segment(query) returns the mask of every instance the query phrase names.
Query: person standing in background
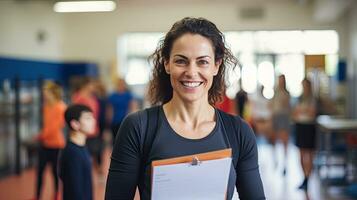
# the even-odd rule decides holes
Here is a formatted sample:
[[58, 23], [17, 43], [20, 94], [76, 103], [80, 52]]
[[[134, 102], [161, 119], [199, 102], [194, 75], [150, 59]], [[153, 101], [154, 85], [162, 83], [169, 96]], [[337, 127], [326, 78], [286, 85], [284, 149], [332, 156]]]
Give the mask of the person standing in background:
[[[248, 100], [248, 97], [247, 92], [244, 91], [242, 87], [242, 84], [240, 84], [240, 89], [237, 93], [235, 98], [236, 104], [236, 109], [239, 116], [244, 119], [245, 115], [245, 106]], [[241, 78], [240, 81], [241, 83]]]
[[96, 156], [95, 154], [95, 158], [99, 168], [99, 172], [102, 176], [103, 172], [102, 163], [102, 157], [104, 146], [104, 132], [108, 126], [107, 119], [107, 108], [108, 104], [107, 93], [106, 89], [103, 83], [99, 80], [97, 80], [95, 84], [96, 88], [95, 91], [95, 95], [98, 102], [99, 107], [98, 126], [99, 127], [98, 134], [98, 152]]
[[263, 93], [265, 87], [262, 85], [258, 87], [260, 90], [256, 92], [256, 95], [252, 96], [251, 103], [252, 118], [253, 130], [255, 130], [255, 134], [262, 135], [266, 137], [270, 143], [274, 140], [274, 134], [272, 133], [271, 122], [271, 114], [272, 116], [271, 108], [271, 104], [270, 100], [265, 97]]
[[303, 93], [300, 97], [297, 104], [294, 108], [293, 113], [293, 119], [295, 123], [296, 133], [296, 144], [299, 149], [300, 153], [300, 158], [301, 164], [305, 177], [303, 183], [299, 187], [299, 189], [308, 190], [308, 180], [312, 170], [313, 166], [313, 156], [315, 147], [316, 129], [316, 115], [317, 111], [316, 106], [316, 101], [314, 97], [313, 98], [311, 83], [308, 79], [304, 79], [302, 83], [303, 87]]
[[66, 104], [62, 100], [62, 88], [57, 84], [53, 82], [49, 81], [44, 84], [43, 90], [44, 101], [43, 112], [43, 126], [40, 133], [36, 139], [40, 141], [39, 157], [37, 173], [37, 184], [36, 199], [39, 200], [41, 197], [41, 191], [43, 178], [43, 174], [47, 163], [51, 163], [52, 172], [54, 180], [55, 192], [54, 199], [59, 199], [58, 190], [57, 162], [60, 149], [64, 148], [65, 144], [65, 140], [64, 135], [62, 129], [65, 127], [64, 114], [66, 108]]
[[93, 115], [96, 120], [95, 131], [91, 134], [87, 136], [87, 139], [86, 144], [91, 155], [94, 161], [95, 167], [98, 172], [101, 173], [101, 170], [99, 164], [96, 159], [100, 153], [99, 134], [99, 123], [98, 125], [99, 119], [99, 104], [95, 95], [96, 85], [94, 80], [89, 77], [84, 77], [81, 81], [79, 85], [78, 89], [72, 96], [72, 103], [75, 104], [79, 104], [84, 105], [90, 108], [93, 113]]
[[92, 177], [92, 167], [89, 153], [85, 145], [87, 136], [92, 134], [95, 130], [96, 122], [93, 114], [91, 110], [88, 106], [77, 104], [75, 104], [68, 107], [64, 114], [65, 120], [70, 130], [68, 143], [60, 155], [59, 164], [59, 177], [61, 178], [63, 185], [63, 200], [93, 200]]
[[[273, 99], [273, 108], [272, 110], [273, 114], [272, 118], [273, 124], [273, 130], [275, 133], [275, 138], [273, 142], [274, 147], [275, 149], [275, 145], [276, 139], [277, 139], [281, 140], [284, 146], [284, 152], [283, 169], [283, 173], [284, 177], [286, 173], [286, 169], [287, 155], [289, 138], [290, 126], [290, 115], [291, 111], [290, 104], [290, 95], [286, 88], [286, 82], [285, 75], [280, 75], [278, 79], [278, 85], [275, 91], [275, 93]], [[277, 162], [274, 164], [277, 165]]]
[[138, 110], [138, 105], [129, 89], [128, 89], [124, 79], [120, 78], [117, 83], [117, 86], [116, 91], [109, 96], [108, 99], [110, 105], [111, 119], [111, 125], [112, 135], [113, 145], [115, 141], [116, 134], [118, 131], [122, 121], [128, 113]]
[[[92, 111], [95, 118], [98, 119], [99, 113], [99, 107], [98, 103], [94, 94], [95, 94], [96, 86], [94, 81], [89, 77], [83, 77], [78, 87], [78, 90], [71, 96], [72, 103], [76, 104], [80, 104], [88, 106]], [[95, 133], [97, 133], [99, 128], [98, 127], [98, 122], [96, 125], [96, 129]]]

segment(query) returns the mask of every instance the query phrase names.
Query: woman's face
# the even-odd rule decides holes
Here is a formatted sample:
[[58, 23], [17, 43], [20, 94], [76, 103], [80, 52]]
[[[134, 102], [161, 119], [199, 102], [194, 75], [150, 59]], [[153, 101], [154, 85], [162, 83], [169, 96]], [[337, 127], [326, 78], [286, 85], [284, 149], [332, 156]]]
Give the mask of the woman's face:
[[165, 62], [165, 70], [170, 76], [170, 80], [173, 90], [173, 96], [179, 98], [184, 101], [193, 102], [199, 100], [208, 100], [208, 92], [212, 85], [213, 78], [218, 72], [221, 62], [216, 62], [215, 59], [214, 50], [210, 40], [198, 34], [193, 34], [187, 33], [176, 39], [173, 44], [169, 60]]

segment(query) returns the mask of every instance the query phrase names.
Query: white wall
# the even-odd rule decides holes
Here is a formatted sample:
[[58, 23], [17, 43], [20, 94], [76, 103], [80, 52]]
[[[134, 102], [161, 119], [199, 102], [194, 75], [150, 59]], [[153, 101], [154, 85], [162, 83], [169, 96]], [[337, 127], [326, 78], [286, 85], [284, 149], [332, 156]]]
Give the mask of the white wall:
[[[268, 30], [311, 29], [336, 29], [340, 33], [341, 43], [340, 54], [345, 58], [348, 53], [348, 44], [346, 28], [347, 24], [342, 20], [332, 24], [321, 24], [313, 21], [313, 6], [309, 4], [299, 4], [295, 1], [258, 1], [264, 10], [264, 18], [256, 20], [246, 20], [239, 17], [240, 8], [255, 6], [248, 1], [214, 0], [206, 1], [202, 0], [190, 1], [174, 1], [145, 0], [119, 1], [117, 8], [114, 12], [106, 13], [93, 13], [57, 14], [52, 11], [51, 4], [44, 1], [27, 1], [1, 0], [0, 5], [0, 55], [15, 56], [45, 59], [84, 60], [99, 62], [101, 66], [102, 76], [108, 75], [108, 68], [116, 58], [116, 47], [118, 37], [127, 32], [154, 32], [161, 31], [166, 32], [174, 22], [186, 16], [200, 16], [210, 19], [223, 31], [236, 30]], [[48, 34], [48, 40], [42, 44], [36, 42], [36, 32], [41, 29], [45, 30]]]
[[[57, 60], [62, 58], [63, 42], [62, 31], [63, 29], [61, 16], [51, 11], [51, 5], [43, 2], [31, 2], [31, 3], [16, 1], [2, 0], [0, 3], [0, 56], [4, 56], [25, 58], [36, 59]], [[41, 30], [47, 34], [46, 40], [41, 43], [38, 42], [36, 34]]]

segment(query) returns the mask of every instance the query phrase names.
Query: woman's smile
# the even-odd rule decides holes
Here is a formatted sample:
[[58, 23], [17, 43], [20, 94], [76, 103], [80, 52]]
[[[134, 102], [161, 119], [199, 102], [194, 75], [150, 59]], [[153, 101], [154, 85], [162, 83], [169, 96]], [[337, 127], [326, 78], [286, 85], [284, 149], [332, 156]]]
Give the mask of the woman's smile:
[[198, 87], [202, 85], [204, 83], [201, 81], [180, 81], [181, 84], [185, 87], [189, 89], [193, 89]]

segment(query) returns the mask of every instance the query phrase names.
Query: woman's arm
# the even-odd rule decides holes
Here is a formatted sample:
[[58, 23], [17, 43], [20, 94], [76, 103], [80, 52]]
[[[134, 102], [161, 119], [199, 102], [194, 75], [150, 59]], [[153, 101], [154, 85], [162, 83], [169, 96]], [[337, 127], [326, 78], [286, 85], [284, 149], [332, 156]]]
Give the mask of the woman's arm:
[[258, 164], [258, 155], [256, 142], [254, 133], [246, 122], [241, 122], [240, 145], [240, 153], [237, 166], [236, 167], [237, 177], [236, 181], [236, 185], [239, 196], [241, 200], [245, 200], [247, 199], [252, 200], [265, 199], [264, 191], [262, 183], [260, 176]]
[[107, 200], [124, 200], [133, 199], [135, 194], [139, 176], [140, 170], [140, 157], [141, 153], [140, 149], [140, 123], [139, 118], [137, 113], [134, 113], [125, 118], [120, 128], [114, 144], [109, 171], [106, 187], [105, 198]]

